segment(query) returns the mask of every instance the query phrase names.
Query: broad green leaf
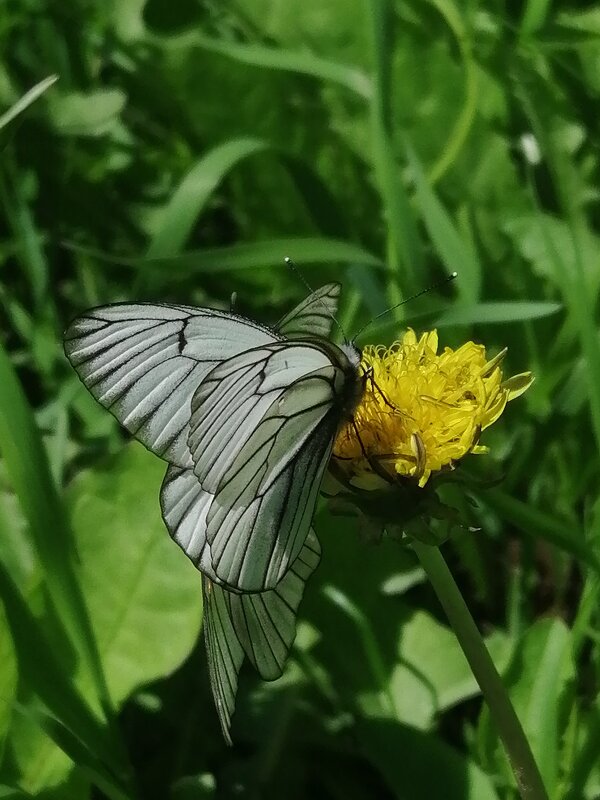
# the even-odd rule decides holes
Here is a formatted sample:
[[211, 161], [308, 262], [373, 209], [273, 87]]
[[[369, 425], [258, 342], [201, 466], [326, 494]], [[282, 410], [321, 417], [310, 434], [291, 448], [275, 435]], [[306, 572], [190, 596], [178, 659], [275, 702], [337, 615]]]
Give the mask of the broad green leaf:
[[59, 720], [93, 752], [116, 772], [123, 769], [116, 752], [117, 747], [106, 727], [92, 712], [74, 685], [71, 677], [65, 671], [64, 666], [55, 653], [48, 639], [42, 622], [34, 617], [5, 568], [0, 564], [0, 590], [18, 661], [20, 676], [30, 690], [36, 694], [55, 717]]
[[199, 635], [201, 619], [201, 586], [199, 573], [169, 536], [160, 516], [159, 491], [165, 469], [165, 463], [148, 452], [140, 445], [133, 443], [120, 454], [104, 465], [81, 474], [69, 488], [68, 497], [80, 564], [81, 582], [97, 639], [112, 700], [117, 706], [137, 688], [173, 672], [189, 654]]
[[20, 706], [20, 712], [31, 719], [60, 749], [63, 753], [69, 756], [73, 763], [77, 765], [80, 776], [85, 776], [111, 800], [130, 800], [134, 796], [117, 783], [114, 777], [94, 752], [90, 750], [60, 722], [44, 711], [33, 705], [29, 707]]
[[28, 713], [14, 713], [9, 742], [11, 757], [10, 769], [6, 764], [5, 771], [13, 784], [18, 784], [30, 796], [41, 796], [50, 800], [87, 800], [89, 792], [89, 782], [74, 769], [73, 761], [39, 726]]
[[446, 800], [499, 800], [492, 779], [476, 764], [459, 751], [451, 747], [439, 738], [387, 720], [363, 719], [356, 726], [362, 750], [382, 776], [394, 797], [415, 800], [431, 800], [439, 798]]
[[58, 133], [67, 136], [83, 136], [96, 137], [101, 136], [108, 132], [117, 120], [126, 103], [126, 95], [121, 89], [98, 89], [88, 92], [55, 93], [49, 104], [50, 113], [55, 127]]
[[[399, 663], [419, 674], [433, 692], [436, 712], [443, 711], [467, 699], [478, 695], [480, 690], [456, 637], [450, 628], [440, 623], [427, 612], [416, 610], [405, 624], [398, 648]], [[486, 644], [499, 669], [505, 666], [512, 646], [501, 636], [497, 634], [487, 640]]]
[[[574, 677], [575, 669], [571, 659], [570, 633], [562, 620], [555, 618], [538, 620], [526, 632], [516, 648], [513, 659], [503, 677], [539, 767], [543, 779], [550, 796], [554, 796], [558, 780], [560, 759], [559, 750], [565, 727], [570, 699], [569, 683]], [[480, 723], [480, 743], [487, 748], [488, 756], [494, 753], [503, 765], [508, 780], [510, 772], [506, 765], [504, 752], [499, 748], [488, 712], [485, 708]]]

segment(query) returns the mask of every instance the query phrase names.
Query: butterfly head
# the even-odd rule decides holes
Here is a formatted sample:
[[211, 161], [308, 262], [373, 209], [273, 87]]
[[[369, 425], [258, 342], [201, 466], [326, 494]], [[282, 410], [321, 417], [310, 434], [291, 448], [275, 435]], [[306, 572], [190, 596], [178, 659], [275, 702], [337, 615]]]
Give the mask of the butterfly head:
[[358, 371], [362, 357], [362, 351], [355, 345], [353, 341], [347, 341], [339, 345], [339, 349], [343, 352], [353, 370]]

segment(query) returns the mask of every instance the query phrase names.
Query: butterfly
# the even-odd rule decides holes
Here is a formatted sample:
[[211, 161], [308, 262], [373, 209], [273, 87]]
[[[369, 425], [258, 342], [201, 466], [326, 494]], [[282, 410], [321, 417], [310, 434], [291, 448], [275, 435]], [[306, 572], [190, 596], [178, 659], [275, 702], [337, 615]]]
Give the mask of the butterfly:
[[311, 525], [319, 490], [340, 424], [350, 417], [364, 390], [365, 378], [360, 367], [361, 352], [351, 343], [335, 344], [329, 340], [341, 287], [335, 282], [314, 291], [271, 329], [230, 312], [170, 304], [115, 304], [89, 310], [71, 323], [64, 336], [65, 353], [87, 389], [134, 437], [169, 464], [160, 492], [161, 512], [169, 533], [202, 573], [205, 637], [211, 686], [223, 733], [229, 743], [239, 670], [246, 656], [266, 681], [280, 676], [294, 638], [296, 613], [307, 581], [320, 560], [320, 547]]

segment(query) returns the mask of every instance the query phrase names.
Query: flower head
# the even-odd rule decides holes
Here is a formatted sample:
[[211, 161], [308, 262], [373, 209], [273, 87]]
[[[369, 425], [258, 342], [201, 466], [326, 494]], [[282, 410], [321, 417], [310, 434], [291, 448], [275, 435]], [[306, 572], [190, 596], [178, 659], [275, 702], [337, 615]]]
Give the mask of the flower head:
[[377, 489], [390, 482], [412, 482], [423, 488], [433, 474], [450, 469], [467, 453], [482, 453], [488, 450], [479, 443], [480, 433], [499, 418], [508, 402], [523, 393], [534, 380], [529, 372], [503, 380], [501, 365], [506, 349], [488, 361], [484, 346], [469, 341], [456, 350], [446, 347], [439, 355], [437, 331], [426, 332], [419, 339], [410, 328], [402, 339], [388, 348], [368, 346], [363, 352], [362, 367], [366, 378], [365, 391], [352, 419], [339, 430], [333, 450], [333, 464], [349, 483], [360, 489]]

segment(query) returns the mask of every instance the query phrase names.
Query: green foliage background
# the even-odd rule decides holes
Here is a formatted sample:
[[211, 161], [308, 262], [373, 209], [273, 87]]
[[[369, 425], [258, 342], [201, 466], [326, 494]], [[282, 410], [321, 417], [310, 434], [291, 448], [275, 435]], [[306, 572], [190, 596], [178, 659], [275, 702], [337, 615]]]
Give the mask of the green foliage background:
[[407, 322], [420, 329], [437, 326], [445, 345], [475, 338], [494, 351], [508, 344], [507, 372], [534, 371], [537, 383], [484, 438], [494, 455], [466, 465], [475, 476], [503, 473], [505, 480], [462, 501], [465, 530], [443, 548], [510, 690], [553, 800], [600, 797], [599, 507], [600, 355], [598, 336], [600, 4], [558, 1], [393, 0], [6, 0], [0, 7], [0, 114], [7, 110], [50, 73], [60, 77], [26, 109], [17, 107], [0, 120], [0, 245], [2, 326], [0, 380], [0, 798], [93, 798], [381, 798], [498, 800], [517, 796], [510, 770], [466, 662], [412, 554], [391, 542], [367, 547], [346, 523], [321, 509], [315, 522], [325, 555], [303, 602], [298, 638], [288, 670], [280, 682], [262, 686], [250, 672], [242, 674], [232, 750], [223, 744], [210, 695], [202, 641], [199, 575], [166, 535], [157, 506], [162, 464], [124, 435], [81, 386], [62, 355], [61, 332], [72, 317], [89, 306], [123, 300], [159, 300], [225, 307], [236, 290], [241, 312], [269, 323], [306, 292], [281, 262], [291, 254], [313, 287], [335, 278], [345, 285], [341, 322], [350, 333], [383, 308], [457, 269], [460, 280], [409, 304], [369, 333], [372, 341], [390, 342]]

